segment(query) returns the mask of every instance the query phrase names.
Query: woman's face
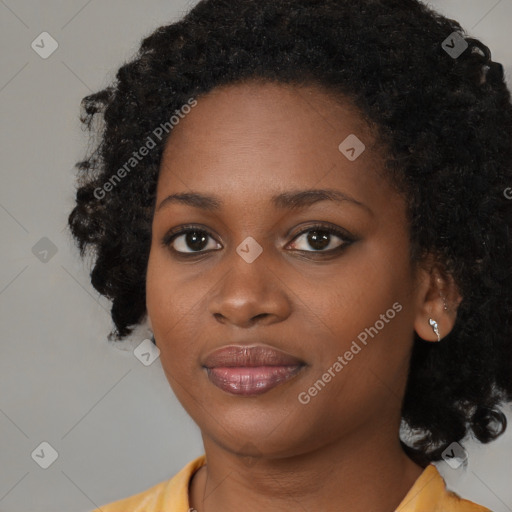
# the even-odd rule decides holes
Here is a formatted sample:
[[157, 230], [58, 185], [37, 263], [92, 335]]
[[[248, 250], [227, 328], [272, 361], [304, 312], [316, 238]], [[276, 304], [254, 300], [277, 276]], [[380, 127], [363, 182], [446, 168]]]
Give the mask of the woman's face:
[[[401, 401], [405, 386], [421, 287], [409, 259], [409, 238], [404, 201], [382, 176], [383, 161], [366, 126], [355, 111], [339, 104], [319, 89], [253, 83], [219, 88], [198, 99], [198, 103], [174, 129], [163, 153], [152, 230], [152, 242], [147, 271], [147, 308], [164, 370], [176, 396], [207, 438], [236, 453], [283, 456], [308, 452], [350, 435], [355, 441], [398, 431]], [[246, 395], [228, 391], [213, 384], [204, 365], [208, 354], [226, 345], [259, 345], [276, 348], [302, 361], [304, 365], [288, 379], [265, 392]], [[292, 201], [273, 202], [274, 196], [324, 189], [338, 193], [339, 201], [303, 195]], [[171, 194], [196, 194], [215, 197], [215, 202], [200, 200], [162, 202]], [[196, 235], [179, 234], [165, 246], [163, 242], [169, 232], [186, 226], [196, 227]], [[239, 368], [241, 383], [252, 370]]]

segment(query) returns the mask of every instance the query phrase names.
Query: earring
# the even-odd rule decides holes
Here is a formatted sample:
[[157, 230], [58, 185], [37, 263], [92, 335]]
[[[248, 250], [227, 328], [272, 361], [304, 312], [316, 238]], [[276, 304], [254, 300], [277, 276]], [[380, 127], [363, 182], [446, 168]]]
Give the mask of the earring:
[[431, 318], [429, 320], [430, 327], [431, 326], [434, 332], [437, 336], [437, 342], [439, 342], [441, 340], [439, 331], [438, 324], [436, 321]]
[[446, 311], [448, 311], [447, 300], [446, 302], [446, 297], [440, 293], [440, 295], [443, 301], [443, 309]]

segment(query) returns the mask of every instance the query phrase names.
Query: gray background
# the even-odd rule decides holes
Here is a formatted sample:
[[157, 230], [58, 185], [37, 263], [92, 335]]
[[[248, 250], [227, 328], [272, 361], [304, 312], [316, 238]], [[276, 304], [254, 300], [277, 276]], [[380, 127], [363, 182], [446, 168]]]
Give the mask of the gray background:
[[[90, 259], [82, 263], [66, 232], [66, 221], [74, 200], [74, 164], [84, 156], [87, 140], [78, 123], [79, 104], [82, 97], [109, 84], [120, 64], [134, 54], [141, 39], [159, 26], [178, 18], [196, 2], [152, 0], [145, 1], [53, 0], [38, 2], [23, 0], [0, 0], [1, 68], [0, 89], [2, 186], [0, 196], [0, 232], [2, 237], [0, 275], [0, 315], [2, 339], [0, 365], [0, 512], [85, 512], [103, 504], [138, 493], [170, 477], [203, 451], [199, 429], [181, 408], [164, 377], [159, 358], [147, 368], [133, 355], [133, 350], [148, 334], [147, 326], [141, 326], [120, 351], [105, 339], [111, 328], [108, 301], [98, 295], [89, 282]], [[511, 426], [505, 435], [489, 445], [469, 444], [469, 470], [453, 469], [443, 462], [437, 464], [451, 489], [498, 512], [512, 511], [512, 497], [510, 461], [512, 453], [512, 415], [509, 406], [506, 411]], [[512, 0], [454, 0], [429, 2], [439, 11], [460, 21], [471, 34], [483, 40], [492, 49], [494, 59], [506, 65], [508, 84], [512, 83]], [[43, 31], [49, 32], [60, 46], [48, 59], [42, 59], [30, 46]], [[58, 457], [48, 469], [42, 469], [30, 455], [45, 440], [58, 452]], [[45, 249], [50, 245], [45, 236], [58, 252], [38, 255], [33, 247]]]

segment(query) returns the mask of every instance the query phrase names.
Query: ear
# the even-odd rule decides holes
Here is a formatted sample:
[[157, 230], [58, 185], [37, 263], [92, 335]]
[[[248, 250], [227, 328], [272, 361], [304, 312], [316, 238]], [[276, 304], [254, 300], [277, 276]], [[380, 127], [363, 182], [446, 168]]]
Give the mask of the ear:
[[418, 268], [417, 304], [414, 328], [419, 337], [427, 341], [438, 341], [437, 335], [429, 322], [430, 318], [436, 322], [441, 339], [447, 336], [452, 330], [456, 320], [458, 307], [462, 298], [452, 275], [448, 274], [441, 265], [436, 263], [431, 256]]

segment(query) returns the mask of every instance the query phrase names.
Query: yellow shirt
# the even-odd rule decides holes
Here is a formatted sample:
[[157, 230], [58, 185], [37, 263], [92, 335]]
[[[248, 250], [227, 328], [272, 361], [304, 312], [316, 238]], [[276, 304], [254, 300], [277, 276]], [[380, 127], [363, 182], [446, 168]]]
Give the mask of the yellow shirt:
[[[187, 464], [171, 479], [160, 483], [143, 492], [121, 500], [105, 505], [91, 512], [193, 512], [195, 509], [190, 510], [188, 489], [190, 481], [195, 471], [205, 464], [206, 459], [204, 454]], [[423, 471], [397, 508], [395, 512], [491, 512], [490, 509], [461, 498], [456, 493], [447, 490], [443, 479], [434, 464], [430, 464]]]

